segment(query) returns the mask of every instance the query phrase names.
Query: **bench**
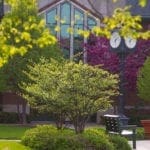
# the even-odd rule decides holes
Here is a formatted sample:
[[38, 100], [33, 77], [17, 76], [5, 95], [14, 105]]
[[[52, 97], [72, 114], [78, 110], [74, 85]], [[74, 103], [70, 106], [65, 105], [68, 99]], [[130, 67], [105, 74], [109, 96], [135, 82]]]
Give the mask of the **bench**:
[[122, 125], [120, 116], [118, 115], [110, 115], [106, 114], [108, 115], [104, 115], [104, 120], [106, 128], [106, 132], [110, 134], [120, 135], [123, 136], [127, 137], [131, 137], [133, 142], [133, 149], [136, 149], [136, 125]]

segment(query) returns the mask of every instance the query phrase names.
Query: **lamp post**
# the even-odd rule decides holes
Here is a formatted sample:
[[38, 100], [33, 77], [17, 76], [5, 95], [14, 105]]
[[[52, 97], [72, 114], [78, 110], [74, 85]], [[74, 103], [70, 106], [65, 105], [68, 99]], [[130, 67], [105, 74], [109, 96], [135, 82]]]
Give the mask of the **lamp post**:
[[136, 46], [136, 41], [137, 43], [136, 39], [135, 39], [131, 37], [125, 37], [125, 38], [121, 36], [120, 35], [118, 30], [114, 30], [116, 31], [113, 31], [110, 39], [110, 50], [116, 53], [119, 57], [120, 62], [119, 67], [120, 74], [119, 72], [120, 81], [119, 88], [120, 94], [118, 98], [119, 99], [118, 108], [118, 113], [121, 117], [123, 121], [126, 118], [124, 114], [125, 97], [125, 81], [124, 77], [125, 65], [125, 59], [127, 55], [135, 50]]
[[0, 22], [1, 20], [4, 15], [4, 0], [0, 0]]

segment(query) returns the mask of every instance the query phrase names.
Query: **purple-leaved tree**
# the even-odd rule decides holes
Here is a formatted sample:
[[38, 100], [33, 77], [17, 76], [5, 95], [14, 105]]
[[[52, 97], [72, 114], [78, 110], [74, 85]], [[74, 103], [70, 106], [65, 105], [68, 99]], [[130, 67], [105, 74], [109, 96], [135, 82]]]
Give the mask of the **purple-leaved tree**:
[[[112, 73], [119, 73], [119, 60], [118, 55], [110, 51], [109, 40], [104, 37], [98, 37], [92, 34], [91, 34], [87, 43], [86, 45], [85, 43], [85, 48], [87, 52], [87, 62], [92, 65], [102, 65], [102, 69], [103, 68], [111, 72]], [[150, 55], [150, 40], [140, 40], [142, 39], [138, 40], [137, 47], [135, 51], [131, 53], [126, 57], [125, 64], [125, 72], [126, 86], [128, 90], [136, 90], [136, 83], [138, 71], [139, 69], [143, 64], [147, 56]]]

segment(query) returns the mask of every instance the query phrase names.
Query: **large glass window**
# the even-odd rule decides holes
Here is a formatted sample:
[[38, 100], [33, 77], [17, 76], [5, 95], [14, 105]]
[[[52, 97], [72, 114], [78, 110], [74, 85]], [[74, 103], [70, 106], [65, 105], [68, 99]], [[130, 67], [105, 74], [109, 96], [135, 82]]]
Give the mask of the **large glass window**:
[[68, 31], [69, 27], [70, 29], [71, 23], [71, 6], [70, 4], [66, 2], [67, 3], [63, 3], [60, 8], [61, 9], [60, 12], [60, 27], [61, 25], [60, 32], [60, 37], [62, 48], [65, 58], [69, 58], [70, 56], [70, 33]]
[[84, 40], [83, 37], [78, 34], [77, 35], [77, 31], [80, 29], [83, 30], [84, 28], [84, 12], [79, 10], [80, 9], [75, 9], [74, 14], [74, 39], [73, 43], [74, 51], [74, 60], [76, 61], [83, 60], [83, 44]]
[[[95, 17], [89, 16], [88, 15], [86, 12], [76, 6], [75, 7], [73, 3], [65, 2], [63, 3], [61, 3], [56, 6], [48, 11], [47, 10], [46, 16], [47, 22], [47, 26], [49, 27], [53, 34], [57, 36], [57, 37], [60, 41], [62, 50], [64, 54], [65, 58], [74, 58], [75, 61], [79, 61], [79, 60], [83, 59], [83, 50], [84, 52], [83, 44], [85, 41], [85, 39], [79, 35], [77, 34], [77, 30], [82, 29], [90, 29], [95, 26], [97, 25], [97, 23]], [[56, 26], [60, 28], [60, 30], [59, 32], [58, 29], [56, 33], [55, 28]], [[73, 32], [68, 32], [68, 29], [72, 29]]]
[[49, 27], [52, 34], [56, 35], [55, 28], [57, 24], [57, 22], [55, 18], [57, 14], [57, 9], [56, 8], [54, 9], [50, 10], [52, 11], [47, 12], [46, 19], [47, 26]]
[[96, 20], [91, 17], [88, 17], [87, 22], [88, 29], [92, 29], [93, 27], [97, 25], [97, 24]]

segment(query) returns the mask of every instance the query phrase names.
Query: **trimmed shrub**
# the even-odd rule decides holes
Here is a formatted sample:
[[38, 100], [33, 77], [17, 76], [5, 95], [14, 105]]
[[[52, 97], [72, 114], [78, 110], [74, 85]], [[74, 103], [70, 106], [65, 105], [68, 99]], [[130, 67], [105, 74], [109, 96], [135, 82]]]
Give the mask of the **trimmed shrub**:
[[[20, 118], [18, 114], [19, 113], [13, 112], [0, 112], [0, 123], [5, 123], [5, 124], [9, 123], [7, 124], [12, 123], [19, 123], [23, 121], [21, 120], [20, 119]], [[30, 121], [30, 116], [28, 115], [26, 115], [27, 122], [29, 123]], [[20, 115], [22, 115], [21, 113]]]
[[87, 150], [90, 145], [93, 150], [115, 150], [112, 143], [109, 140], [109, 136], [105, 134], [104, 130], [102, 130], [95, 128], [89, 128], [88, 130], [87, 128], [83, 134], [84, 139], [88, 142], [86, 144], [87, 148]]
[[71, 134], [68, 135], [67, 133], [67, 135], [63, 134], [58, 135], [60, 136], [57, 136], [56, 142], [57, 141], [55, 145], [55, 150], [83, 150], [84, 148], [84, 140], [80, 134], [76, 135], [76, 134], [69, 135]]
[[27, 146], [34, 150], [120, 150], [120, 146], [123, 150], [131, 150], [126, 139], [122, 137], [118, 136], [113, 137], [105, 134], [105, 130], [104, 129], [96, 128], [90, 128], [86, 129], [84, 133], [80, 134], [75, 134], [75, 132], [74, 131], [70, 129], [58, 130], [54, 126], [50, 125], [43, 125], [41, 126], [37, 126], [36, 128], [30, 129], [27, 131], [22, 139], [22, 143], [26, 146]]
[[110, 141], [113, 143], [115, 150], [132, 150], [131, 146], [129, 145], [127, 139], [124, 137], [122, 137], [118, 135], [110, 135]]
[[96, 129], [88, 129], [82, 134], [75, 134], [73, 130], [67, 129], [62, 130], [58, 130], [53, 126], [48, 125], [45, 125], [41, 126], [37, 126], [36, 128], [30, 129], [27, 131], [22, 139], [22, 143], [27, 146], [28, 146], [34, 150], [87, 150], [85, 149], [98, 150], [100, 149], [105, 150], [114, 150], [113, 145], [113, 144], [109, 142], [109, 139], [107, 135], [106, 136], [102, 130], [102, 132]]
[[12, 113], [8, 112], [0, 112], [0, 123], [18, 123], [19, 121], [19, 117], [17, 113], [10, 112]]
[[37, 126], [36, 128], [30, 129], [25, 132], [25, 136], [23, 136], [22, 141], [23, 144], [30, 147], [31, 148], [37, 150], [50, 150], [55, 148], [56, 139], [55, 136], [56, 136], [58, 132], [56, 128], [52, 126], [44, 125], [42, 126]]
[[144, 128], [140, 127], [141, 128], [137, 128], [137, 129], [136, 132], [137, 130], [136, 135], [136, 139], [139, 140], [144, 140]]

